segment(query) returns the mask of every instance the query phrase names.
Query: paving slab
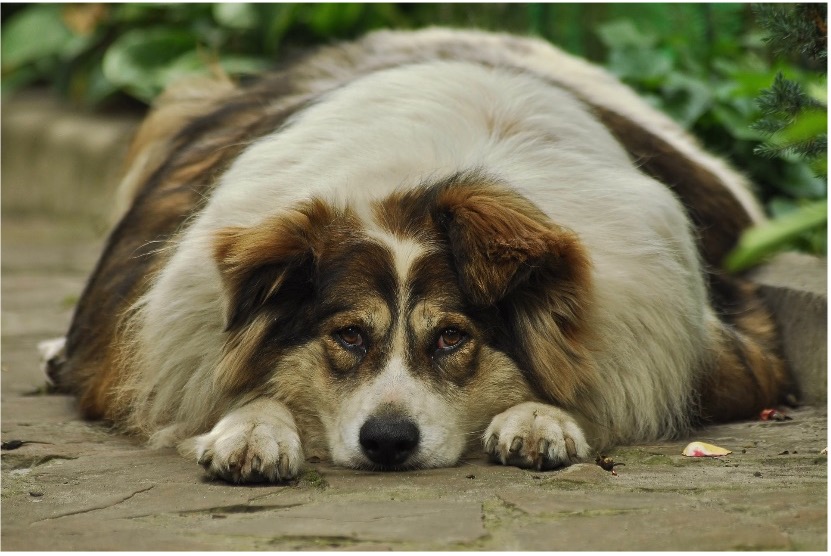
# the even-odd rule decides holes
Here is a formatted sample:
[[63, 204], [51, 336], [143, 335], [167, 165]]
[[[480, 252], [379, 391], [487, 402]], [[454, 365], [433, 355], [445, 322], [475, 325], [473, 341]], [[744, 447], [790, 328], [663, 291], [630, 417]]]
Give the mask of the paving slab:
[[615, 476], [590, 462], [551, 472], [535, 472], [490, 464], [478, 457], [452, 468], [394, 473], [374, 473], [339, 468], [325, 463], [310, 463], [299, 480], [279, 486], [235, 486], [205, 479], [199, 466], [170, 450], [151, 450], [98, 424], [79, 420], [70, 397], [44, 394], [35, 346], [38, 341], [63, 334], [80, 290], [101, 246], [101, 234], [82, 221], [6, 216], [2, 222], [2, 354], [1, 439], [31, 442], [2, 453], [2, 548], [6, 550], [758, 550], [825, 550], [827, 546], [827, 457], [819, 453], [827, 444], [827, 411], [824, 405], [803, 407], [792, 412], [792, 422], [748, 421], [699, 430], [694, 439], [722, 445], [734, 453], [719, 459], [686, 458], [680, 454], [688, 439], [619, 448], [608, 454], [621, 464]]

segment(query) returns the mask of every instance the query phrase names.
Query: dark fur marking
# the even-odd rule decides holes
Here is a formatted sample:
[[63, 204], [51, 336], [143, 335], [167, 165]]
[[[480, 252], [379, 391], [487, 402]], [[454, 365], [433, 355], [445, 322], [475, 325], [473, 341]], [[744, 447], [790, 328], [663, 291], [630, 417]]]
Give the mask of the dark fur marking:
[[[177, 232], [190, 216], [198, 211], [214, 185], [213, 178], [235, 158], [248, 142], [276, 128], [303, 105], [298, 105], [276, 113], [265, 113], [263, 105], [256, 103], [243, 103], [234, 105], [238, 113], [223, 107], [217, 111], [198, 117], [181, 131], [173, 141], [175, 150], [141, 187], [129, 210], [110, 234], [99, 259], [81, 295], [67, 335], [66, 362], [55, 376], [59, 389], [79, 394], [81, 411], [89, 418], [106, 417], [106, 390], [111, 389], [113, 377], [104, 376], [116, 372], [114, 368], [104, 371], [99, 366], [115, 367], [108, 359], [111, 347], [115, 345], [121, 317], [126, 307], [141, 294], [165, 257], [159, 251]], [[202, 165], [201, 155], [190, 152], [208, 134], [215, 135], [211, 142], [216, 158], [211, 165], [185, 181], [169, 181], [177, 172], [193, 164]], [[247, 122], [241, 129], [232, 122], [235, 116]], [[219, 126], [215, 116], [218, 112], [221, 116]]]

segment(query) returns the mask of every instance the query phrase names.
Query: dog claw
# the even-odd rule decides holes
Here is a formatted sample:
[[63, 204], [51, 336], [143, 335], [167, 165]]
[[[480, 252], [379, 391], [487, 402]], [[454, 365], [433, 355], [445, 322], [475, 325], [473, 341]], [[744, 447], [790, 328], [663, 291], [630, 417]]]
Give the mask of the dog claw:
[[197, 461], [199, 465], [206, 469], [209, 468], [213, 460], [213, 456], [210, 451], [206, 451], [201, 455]]
[[511, 453], [517, 453], [522, 448], [523, 444], [523, 439], [520, 437], [515, 437], [512, 442], [509, 451]]
[[489, 437], [485, 444], [485, 452], [491, 454], [495, 453], [496, 445], [497, 447], [498, 437], [494, 434]]
[[276, 478], [286, 477], [290, 476], [290, 466], [288, 458], [286, 454], [280, 454], [279, 458], [279, 462], [277, 468], [278, 472]]
[[573, 438], [566, 436], [565, 439], [565, 446], [567, 454], [570, 460], [574, 461], [578, 459], [577, 454], [577, 449]]

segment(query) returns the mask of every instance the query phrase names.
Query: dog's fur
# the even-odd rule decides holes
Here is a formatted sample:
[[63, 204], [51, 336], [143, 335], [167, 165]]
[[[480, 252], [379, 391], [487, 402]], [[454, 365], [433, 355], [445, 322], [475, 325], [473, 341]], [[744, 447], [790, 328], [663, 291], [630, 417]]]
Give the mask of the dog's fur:
[[788, 382], [771, 321], [750, 285], [722, 276], [716, 270], [743, 228], [764, 218], [742, 177], [702, 150], [676, 126], [609, 75], [538, 40], [471, 32], [432, 29], [416, 32], [377, 32], [353, 43], [329, 47], [244, 87], [219, 79], [176, 87], [163, 97], [138, 134], [124, 186], [134, 202], [113, 232], [77, 309], [67, 340], [65, 361], [51, 369], [55, 383], [78, 394], [84, 415], [111, 420], [159, 445], [180, 445], [212, 474], [232, 481], [281, 480], [295, 476], [306, 457], [317, 456], [354, 468], [395, 469], [453, 465], [467, 452], [484, 449], [502, 463], [542, 469], [566, 465], [611, 445], [678, 436], [701, 422], [745, 417], [779, 400]]

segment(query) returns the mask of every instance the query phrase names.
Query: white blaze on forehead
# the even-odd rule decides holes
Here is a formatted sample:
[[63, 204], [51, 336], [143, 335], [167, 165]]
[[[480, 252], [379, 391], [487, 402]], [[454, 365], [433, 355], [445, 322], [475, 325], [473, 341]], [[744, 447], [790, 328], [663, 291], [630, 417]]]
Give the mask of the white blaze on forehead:
[[[413, 265], [426, 251], [426, 246], [411, 239], [403, 238], [384, 232], [379, 231], [372, 235], [379, 241], [389, 247], [397, 277], [398, 287], [398, 303], [399, 311], [403, 310], [407, 303], [408, 282]], [[397, 359], [404, 356], [407, 320], [399, 317], [396, 328], [393, 332], [393, 359], [389, 362], [403, 365], [403, 360], [399, 363]]]
[[425, 251], [425, 245], [409, 238], [403, 238], [381, 230], [375, 229], [369, 229], [367, 232], [369, 236], [388, 248], [391, 253], [399, 285], [403, 287], [406, 283], [411, 269], [414, 263]]

